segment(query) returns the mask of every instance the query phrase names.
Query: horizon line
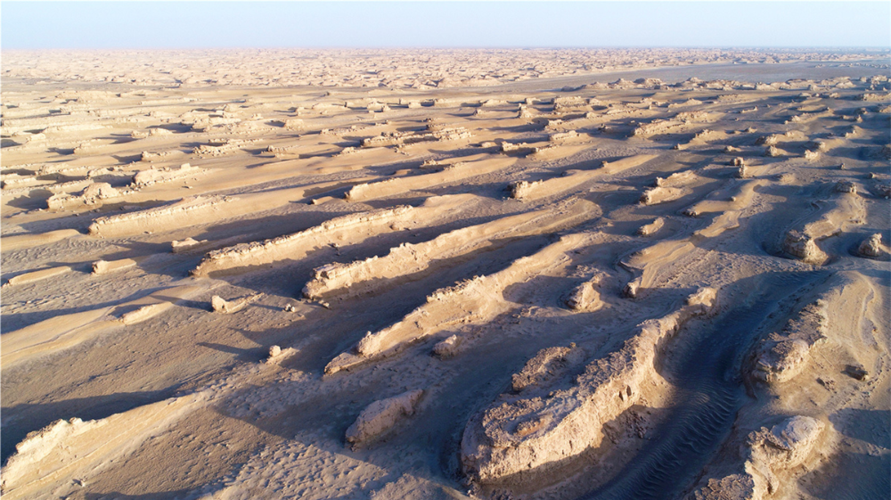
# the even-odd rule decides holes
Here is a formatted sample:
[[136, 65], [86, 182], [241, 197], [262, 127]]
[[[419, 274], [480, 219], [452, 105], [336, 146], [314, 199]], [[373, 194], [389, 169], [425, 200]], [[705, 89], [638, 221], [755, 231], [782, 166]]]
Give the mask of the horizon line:
[[887, 46], [838, 45], [812, 46], [748, 46], [744, 45], [724, 46], [620, 45], [606, 45], [576, 46], [571, 45], [555, 46], [412, 46], [258, 46], [207, 46], [185, 47], [42, 47], [28, 48], [18, 47], [8, 48], [0, 47], [0, 52], [11, 51], [88, 51], [103, 50], [107, 51], [162, 50], [595, 50], [599, 49], [702, 50], [790, 50], [794, 51], [807, 50], [871, 50], [891, 52], [891, 43]]

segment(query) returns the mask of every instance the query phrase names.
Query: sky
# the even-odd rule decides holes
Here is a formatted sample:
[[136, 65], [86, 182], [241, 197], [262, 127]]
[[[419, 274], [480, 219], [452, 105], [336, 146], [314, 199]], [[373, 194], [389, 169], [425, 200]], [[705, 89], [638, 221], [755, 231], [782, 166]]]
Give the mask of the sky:
[[3, 0], [0, 4], [0, 49], [153, 49], [223, 48], [452, 47], [809, 47], [891, 47], [891, 1], [855, 2], [398, 2], [20, 2]]

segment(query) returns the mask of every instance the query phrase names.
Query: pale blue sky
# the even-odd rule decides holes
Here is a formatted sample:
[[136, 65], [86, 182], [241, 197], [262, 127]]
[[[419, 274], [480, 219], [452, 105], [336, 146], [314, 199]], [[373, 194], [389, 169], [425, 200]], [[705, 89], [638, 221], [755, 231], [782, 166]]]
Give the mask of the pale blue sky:
[[891, 47], [891, 2], [508, 2], [64, 2], [17, 2], [4, 0], [0, 6], [2, 29], [0, 45], [3, 49], [78, 48], [394, 47]]

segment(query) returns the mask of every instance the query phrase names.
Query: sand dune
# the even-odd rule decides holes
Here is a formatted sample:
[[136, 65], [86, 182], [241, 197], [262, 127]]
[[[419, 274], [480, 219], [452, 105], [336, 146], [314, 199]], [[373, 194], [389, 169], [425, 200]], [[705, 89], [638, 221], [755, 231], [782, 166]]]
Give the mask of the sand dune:
[[4, 332], [4, 351], [0, 357], [3, 363], [3, 369], [7, 369], [40, 356], [57, 353], [87, 341], [105, 331], [124, 325], [131, 325], [144, 321], [160, 314], [174, 305], [175, 301], [192, 295], [202, 290], [200, 286], [183, 286], [163, 290], [145, 298], [122, 304], [117, 308], [128, 310], [117, 317], [112, 316], [112, 308], [97, 309], [69, 315], [61, 315], [12, 332]]

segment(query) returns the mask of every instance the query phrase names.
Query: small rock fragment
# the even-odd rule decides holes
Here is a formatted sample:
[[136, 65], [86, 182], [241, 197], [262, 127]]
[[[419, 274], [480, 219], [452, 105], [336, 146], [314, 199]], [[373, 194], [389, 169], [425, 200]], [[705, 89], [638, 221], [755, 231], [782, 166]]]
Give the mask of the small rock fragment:
[[648, 236], [653, 234], [660, 230], [664, 225], [664, 218], [658, 216], [654, 221], [650, 223], [640, 227], [638, 231], [638, 235], [643, 236]]
[[230, 314], [242, 309], [247, 305], [248, 301], [247, 299], [242, 299], [230, 301], [227, 301], [220, 296], [214, 295], [211, 301], [212, 310], [217, 313]]
[[199, 241], [193, 238], [189, 237], [185, 239], [180, 241], [174, 240], [171, 243], [171, 249], [173, 253], [180, 253], [186, 251], [190, 249], [207, 243], [207, 240], [203, 240]]
[[756, 368], [753, 375], [757, 379], [768, 383], [783, 382], [791, 379], [801, 371], [805, 365], [810, 346], [805, 341], [798, 339], [786, 339], [776, 343], [762, 353], [756, 364]]
[[628, 298], [636, 298], [638, 294], [641, 283], [641, 278], [636, 278], [638, 279], [633, 280], [627, 284], [623, 290], [623, 294]]
[[291, 356], [297, 352], [297, 349], [291, 348], [281, 349], [281, 347], [277, 345], [270, 346], [268, 357], [262, 362], [270, 365], [276, 365], [280, 363], [285, 359]]
[[882, 237], [881, 233], [875, 233], [861, 243], [858, 248], [858, 252], [861, 256], [869, 258], [875, 258], [881, 256], [883, 252], [882, 245]]
[[845, 368], [844, 372], [851, 377], [861, 381], [865, 381], [869, 380], [869, 374], [867, 370], [861, 365], [849, 365]]
[[565, 300], [566, 306], [575, 311], [594, 311], [601, 308], [604, 305], [600, 298], [600, 295], [596, 288], [600, 283], [604, 276], [599, 274], [591, 279], [583, 283], [574, 289], [569, 297]]
[[453, 335], [436, 344], [433, 349], [433, 353], [440, 358], [443, 359], [451, 357], [455, 355], [461, 343], [461, 339], [457, 335]]
[[842, 193], [856, 193], [856, 187], [853, 182], [848, 181], [844, 180], [838, 182], [835, 186], [835, 191]]
[[346, 432], [346, 441], [356, 446], [360, 445], [392, 428], [403, 415], [408, 416], [412, 415], [424, 391], [419, 389], [411, 391], [386, 399], [373, 402], [361, 412], [357, 419]]
[[805, 262], [812, 264], [822, 264], [828, 257], [816, 244], [814, 239], [803, 233], [796, 230], [790, 230], [787, 234], [784, 240], [784, 250], [789, 254]]

